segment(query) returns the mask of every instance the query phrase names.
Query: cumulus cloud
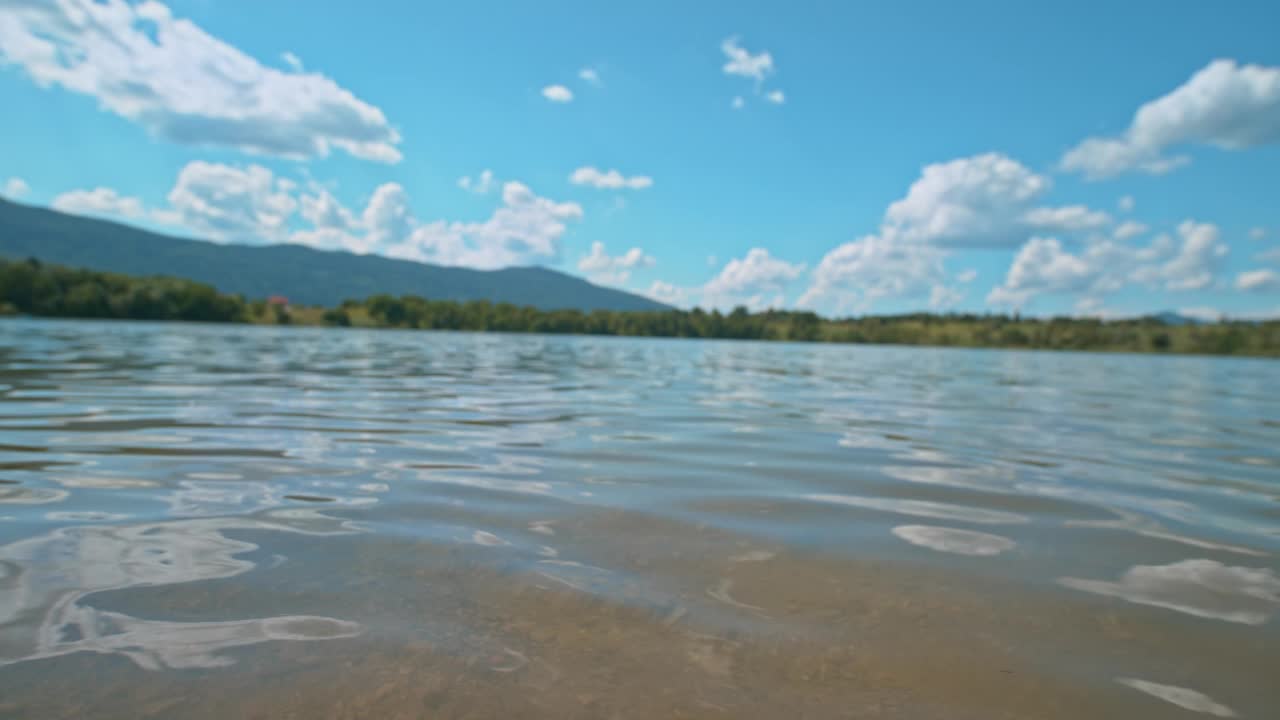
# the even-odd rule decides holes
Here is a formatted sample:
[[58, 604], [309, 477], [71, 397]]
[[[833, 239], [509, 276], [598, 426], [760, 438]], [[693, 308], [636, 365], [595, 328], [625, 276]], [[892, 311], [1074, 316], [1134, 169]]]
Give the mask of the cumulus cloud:
[[469, 176], [459, 177], [458, 185], [461, 189], [478, 194], [486, 194], [494, 188], [495, 184], [495, 178], [493, 173], [490, 169], [485, 169], [473, 178]]
[[1239, 273], [1235, 281], [1235, 287], [1240, 290], [1251, 291], [1280, 291], [1280, 274], [1270, 269], [1258, 269]]
[[764, 51], [754, 55], [739, 44], [739, 38], [732, 37], [722, 41], [721, 48], [727, 59], [722, 69], [727, 74], [753, 79], [759, 84], [768, 76], [774, 72], [774, 62], [770, 52]]
[[2, 189], [0, 189], [0, 195], [12, 199], [17, 199], [26, 195], [29, 191], [29, 186], [22, 178], [16, 177], [10, 177], [4, 184]]
[[413, 214], [408, 193], [398, 183], [386, 183], [375, 189], [362, 212], [353, 214], [324, 191], [316, 188], [301, 197], [302, 214], [313, 227], [291, 233], [288, 241], [328, 249], [341, 249], [364, 254], [373, 253], [430, 263], [486, 269], [553, 261], [559, 258], [559, 243], [569, 222], [582, 218], [582, 208], [574, 203], [561, 203], [539, 196], [522, 183], [512, 181], [502, 184], [502, 204], [485, 220], [472, 222], [439, 220], [424, 223]]
[[[930, 245], [902, 242], [882, 234], [867, 236], [839, 246], [827, 253], [813, 270], [810, 286], [797, 302], [798, 306], [844, 313], [866, 311], [878, 300], [890, 297], [922, 295], [945, 281], [944, 252]], [[939, 295], [930, 300], [943, 300]]]
[[1214, 322], [1228, 318], [1238, 320], [1245, 320], [1260, 321], [1280, 319], [1280, 306], [1227, 313], [1217, 308], [1206, 306], [1193, 306], [1177, 308], [1178, 313], [1185, 316], [1209, 322]]
[[1095, 279], [1099, 271], [1084, 258], [1075, 256], [1063, 250], [1061, 243], [1056, 238], [1034, 237], [1025, 244], [1015, 257], [1003, 284], [993, 289], [988, 298], [988, 303], [1020, 306], [1037, 293], [1055, 293], [1085, 290]]
[[1050, 179], [1030, 170], [1015, 160], [999, 153], [988, 153], [926, 166], [903, 198], [889, 205], [880, 235], [903, 242], [913, 242], [955, 247], [1006, 247], [1021, 242], [1033, 231], [1073, 232], [1099, 228], [1112, 222], [1109, 214], [1080, 205], [1061, 207], [1038, 207], [1034, 204], [1050, 189]]
[[146, 213], [142, 200], [136, 197], [122, 196], [113, 189], [104, 187], [99, 187], [91, 190], [75, 190], [61, 194], [54, 198], [51, 204], [54, 209], [71, 214], [126, 219], [140, 218]]
[[686, 306], [690, 299], [690, 290], [664, 281], [654, 281], [642, 294], [658, 302], [679, 307]]
[[[1215, 225], [1187, 220], [1178, 226], [1177, 233], [1182, 242], [1168, 259], [1140, 266], [1132, 277], [1139, 282], [1161, 284], [1168, 290], [1198, 290], [1207, 287], [1213, 281], [1219, 262], [1228, 252], [1228, 246], [1220, 242], [1220, 231]], [[1163, 238], [1158, 238], [1150, 250], [1158, 255], [1169, 243]]]
[[1076, 302], [1074, 306], [1074, 311], [1077, 316], [1084, 317], [1091, 317], [1103, 319], [1110, 317], [1113, 313], [1104, 306], [1102, 300], [1096, 297], [1083, 297]]
[[1207, 322], [1215, 322], [1226, 317], [1225, 313], [1219, 309], [1207, 306], [1190, 306], [1178, 308], [1178, 313], [1183, 316]]
[[1063, 231], [1077, 231], [1094, 230], [1109, 225], [1112, 221], [1111, 216], [1105, 212], [1092, 210], [1082, 204], [1063, 207], [1045, 207], [1032, 209], [1023, 216], [1024, 223], [1038, 230]]
[[300, 215], [314, 227], [323, 229], [348, 230], [356, 227], [357, 223], [355, 216], [334, 197], [328, 190], [317, 184], [313, 184], [310, 193], [302, 194], [300, 198]]
[[771, 103], [780, 105], [785, 103], [785, 94], [780, 90], [772, 90], [764, 95], [765, 100]]
[[552, 261], [559, 258], [559, 241], [566, 231], [568, 222], [581, 219], [583, 212], [577, 203], [559, 202], [539, 196], [523, 183], [511, 181], [503, 184], [502, 204], [487, 220], [476, 222], [440, 221], [417, 225], [410, 235], [398, 243], [386, 245], [386, 255], [422, 261], [487, 269]]
[[1145, 233], [1149, 230], [1148, 226], [1140, 222], [1131, 221], [1125, 221], [1116, 226], [1113, 232], [1113, 236], [1119, 240], [1127, 240]]
[[811, 286], [799, 300], [803, 306], [840, 312], [867, 311], [879, 300], [892, 297], [928, 297], [935, 308], [947, 307], [957, 302], [961, 291], [945, 286], [944, 260], [952, 248], [1010, 248], [1039, 232], [1081, 233], [1102, 228], [1113, 221], [1109, 214], [1080, 205], [1053, 207], [1039, 204], [1052, 182], [1003, 154], [989, 153], [927, 165], [903, 197], [887, 207], [879, 232], [838, 246], [826, 254], [813, 271]]
[[744, 257], [731, 260], [719, 273], [701, 288], [701, 303], [707, 307], [724, 309], [743, 305], [753, 310], [782, 306], [785, 302], [785, 291], [791, 282], [795, 281], [804, 271], [804, 265], [791, 263], [774, 257], [765, 248], [752, 248]]
[[602, 242], [592, 242], [590, 254], [581, 257], [577, 265], [578, 269], [588, 274], [591, 281], [600, 284], [621, 285], [628, 280], [632, 271], [637, 268], [651, 267], [657, 262], [638, 247], [633, 247], [618, 257], [608, 255]]
[[181, 225], [211, 239], [223, 241], [250, 242], [278, 241], [286, 238], [288, 221], [299, 205], [293, 194], [297, 185], [288, 179], [278, 178], [267, 168], [257, 165], [242, 168], [195, 160], [181, 170], [174, 186], [168, 195], [169, 209], [159, 216], [171, 224]]
[[268, 68], [242, 51], [214, 37], [189, 20], [175, 18], [165, 5], [152, 1], [132, 5], [121, 0], [66, 0], [54, 3], [9, 3], [0, 9], [0, 60], [21, 67], [38, 85], [59, 87], [95, 98], [103, 109], [137, 123], [158, 137], [181, 144], [230, 148], [250, 153], [296, 158], [323, 157], [336, 148], [360, 158], [392, 163], [402, 159], [396, 146], [401, 138], [380, 109], [360, 99], [325, 75]]
[[573, 100], [574, 96], [572, 91], [563, 85], [556, 84], [547, 86], [542, 89], [542, 94], [547, 100], [558, 103], [567, 103]]
[[568, 178], [573, 185], [586, 185], [600, 189], [644, 189], [652, 186], [653, 182], [651, 177], [640, 175], [627, 177], [615, 169], [602, 171], [590, 166], [577, 168]]
[[1051, 186], [1048, 178], [1034, 173], [1013, 159], [996, 152], [926, 166], [905, 197], [891, 204], [885, 214], [881, 236], [905, 242], [926, 242], [941, 245], [968, 246], [1012, 245], [1024, 238], [1022, 219], [1032, 210], [1031, 205]]
[[1002, 285], [993, 288], [987, 298], [988, 304], [1021, 307], [1038, 295], [1080, 293], [1092, 298], [1117, 291], [1129, 284], [1141, 284], [1173, 291], [1199, 290], [1212, 284], [1228, 246], [1220, 242], [1220, 230], [1212, 224], [1186, 220], [1176, 228], [1177, 240], [1167, 234], [1158, 236], [1147, 246], [1137, 248], [1102, 237], [1090, 238], [1080, 253], [1069, 252], [1058, 239], [1050, 237], [1033, 237], [1017, 253]]
[[929, 304], [930, 308], [936, 311], [940, 311], [949, 309], [960, 303], [966, 297], [967, 292], [962, 288], [952, 286], [940, 285], [935, 285], [930, 292], [929, 299]]
[[1100, 179], [1131, 171], [1162, 174], [1189, 162], [1186, 156], [1165, 154], [1169, 148], [1193, 144], [1201, 144], [1234, 150], [1280, 142], [1280, 68], [1239, 64], [1233, 59], [1214, 60], [1175, 90], [1140, 107], [1127, 130], [1119, 136], [1088, 138], [1063, 156], [1061, 166], [1064, 170], [1081, 173], [1091, 179]]
[[146, 217], [168, 225], [181, 226], [212, 240], [246, 242], [292, 242], [320, 248], [379, 254], [434, 263], [488, 269], [558, 260], [559, 244], [569, 222], [582, 218], [582, 208], [574, 203], [563, 203], [539, 196], [521, 182], [503, 183], [501, 205], [482, 221], [421, 221], [413, 214], [408, 193], [398, 183], [386, 183], [376, 188], [361, 211], [353, 213], [317, 182], [301, 189], [291, 179], [275, 177], [271, 170], [255, 165], [240, 167], [197, 161], [184, 166], [167, 198], [168, 206], [148, 211], [138, 198], [123, 198], [110, 189], [74, 191], [55, 199], [55, 205], [69, 211], [132, 218]]

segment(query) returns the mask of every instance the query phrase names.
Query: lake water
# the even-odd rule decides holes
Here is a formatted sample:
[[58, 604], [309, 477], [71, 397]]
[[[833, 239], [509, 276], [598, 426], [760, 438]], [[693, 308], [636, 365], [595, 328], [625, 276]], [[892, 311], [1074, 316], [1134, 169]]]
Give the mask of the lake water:
[[1280, 679], [1280, 362], [1260, 360], [608, 338], [9, 320], [0, 322], [0, 717], [523, 718], [1076, 718], [1277, 717]]

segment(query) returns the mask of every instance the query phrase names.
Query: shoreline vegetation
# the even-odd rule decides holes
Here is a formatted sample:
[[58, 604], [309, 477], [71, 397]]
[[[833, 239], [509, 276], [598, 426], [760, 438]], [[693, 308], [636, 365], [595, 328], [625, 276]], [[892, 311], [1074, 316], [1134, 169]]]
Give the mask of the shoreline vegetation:
[[0, 260], [0, 314], [61, 318], [116, 319], [377, 328], [422, 329], [652, 337], [730, 339], [1022, 349], [1174, 353], [1280, 357], [1280, 320], [1173, 324], [1154, 317], [1117, 320], [1060, 317], [1050, 318], [965, 314], [919, 314], [828, 319], [811, 312], [771, 310], [752, 313], [741, 307], [727, 313], [700, 310], [612, 311], [547, 310], [483, 301], [462, 303], [409, 296], [376, 295], [364, 300], [349, 300], [334, 308], [289, 306], [283, 299], [249, 301], [194, 281], [167, 277], [139, 277], [64, 267], [31, 259], [23, 261]]

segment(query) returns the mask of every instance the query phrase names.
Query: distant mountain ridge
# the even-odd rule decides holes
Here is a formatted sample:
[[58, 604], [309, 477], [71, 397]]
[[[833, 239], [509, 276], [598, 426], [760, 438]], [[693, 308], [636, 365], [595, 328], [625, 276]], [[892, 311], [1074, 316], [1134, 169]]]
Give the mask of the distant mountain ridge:
[[77, 216], [0, 199], [0, 257], [19, 259], [33, 257], [51, 263], [133, 275], [170, 275], [207, 283], [221, 291], [260, 300], [277, 294], [299, 304], [333, 306], [347, 299], [363, 299], [376, 294], [414, 295], [437, 300], [506, 302], [545, 309], [612, 310], [618, 311], [670, 309], [665, 305], [632, 293], [594, 285], [580, 278], [542, 267], [518, 267], [489, 271], [426, 264], [371, 255], [358, 255], [341, 251], [324, 251], [300, 245], [280, 244], [255, 246], [217, 243], [169, 236], [106, 220]]
[[1168, 325], [1194, 325], [1203, 324], [1202, 320], [1181, 314], [1174, 311], [1162, 311], [1149, 317], [1159, 320]]

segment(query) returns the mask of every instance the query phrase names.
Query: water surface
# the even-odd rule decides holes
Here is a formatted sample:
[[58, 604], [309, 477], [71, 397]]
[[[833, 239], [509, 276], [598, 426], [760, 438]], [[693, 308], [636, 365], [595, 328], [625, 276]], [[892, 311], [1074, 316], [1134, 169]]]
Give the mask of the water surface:
[[384, 717], [1068, 718], [1271, 717], [1280, 703], [1280, 574], [1280, 363], [1262, 360], [510, 335], [8, 320], [0, 323], [0, 715], [7, 717]]

